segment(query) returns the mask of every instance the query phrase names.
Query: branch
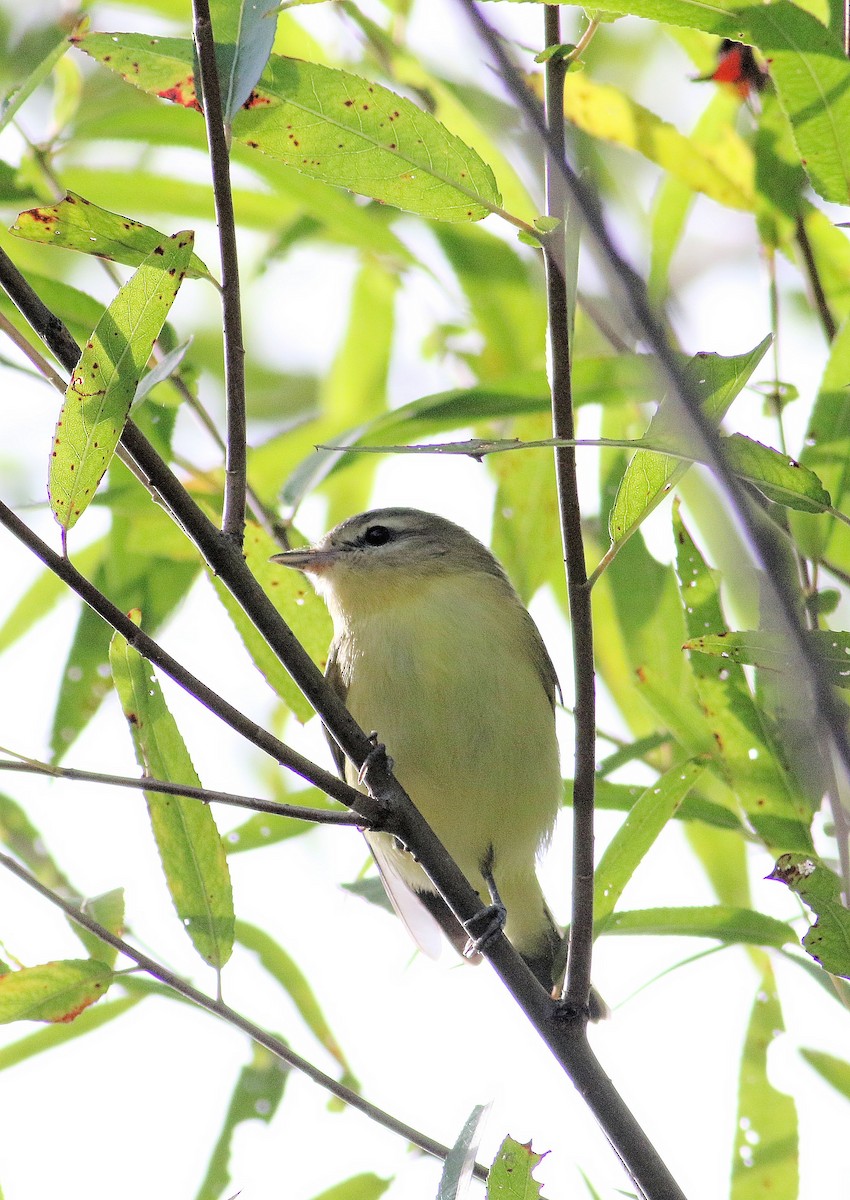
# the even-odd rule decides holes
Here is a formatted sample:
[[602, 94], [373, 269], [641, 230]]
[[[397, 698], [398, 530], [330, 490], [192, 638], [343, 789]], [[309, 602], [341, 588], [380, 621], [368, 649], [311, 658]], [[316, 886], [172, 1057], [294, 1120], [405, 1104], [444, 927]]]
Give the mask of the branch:
[[0, 500], [0, 522], [100, 616], [124, 637], [141, 654], [235, 731], [279, 762], [352, 809], [368, 822], [380, 821], [383, 809], [366, 796], [347, 785], [335, 775], [324, 770], [260, 727], [192, 674], [145, 633], [74, 567], [70, 560], [56, 553]]
[[227, 444], [222, 531], [240, 547], [243, 541], [247, 486], [247, 435], [244, 360], [237, 246], [230, 175], [228, 142], [225, 132], [209, 0], [193, 0], [194, 34], [210, 156], [213, 190], [221, 256], [224, 363], [227, 410]]
[[[571, 622], [575, 695], [575, 739], [572, 906], [565, 1002], [569, 1012], [586, 1021], [591, 981], [594, 849], [593, 811], [595, 778], [595, 683], [590, 593], [588, 589], [578, 490], [575, 447], [562, 446], [555, 449], [555, 463]], [[543, 242], [548, 300], [553, 437], [574, 440], [575, 428], [571, 387], [569, 307], [565, 273], [566, 197], [563, 182], [550, 154], [546, 155], [547, 214], [560, 224]], [[551, 140], [563, 148], [565, 136], [564, 109], [564, 86], [567, 64], [556, 54], [545, 63], [546, 115]], [[544, 9], [546, 47], [561, 45], [560, 13], [557, 7], [548, 5]]]
[[[70, 901], [55, 893], [7, 855], [0, 853], [0, 864], [51, 903], [62, 910], [70, 919], [128, 958], [144, 971], [186, 999], [243, 1032], [278, 1058], [378, 1124], [403, 1137], [426, 1152], [444, 1161], [450, 1149], [400, 1121], [385, 1111], [370, 1103], [290, 1049], [286, 1043], [272, 1035], [226, 1004], [202, 992], [110, 931]], [[477, 1163], [473, 1172], [480, 1178], [487, 1178], [487, 1169]]]
[[214, 803], [321, 824], [348, 826], [361, 826], [364, 819], [349, 811], [324, 810], [288, 804], [149, 778], [128, 777], [71, 768], [63, 768], [29, 760], [12, 761], [0, 760], [0, 771], [27, 773], [67, 780], [122, 787], [160, 794], [177, 795], [197, 799], [206, 803]]

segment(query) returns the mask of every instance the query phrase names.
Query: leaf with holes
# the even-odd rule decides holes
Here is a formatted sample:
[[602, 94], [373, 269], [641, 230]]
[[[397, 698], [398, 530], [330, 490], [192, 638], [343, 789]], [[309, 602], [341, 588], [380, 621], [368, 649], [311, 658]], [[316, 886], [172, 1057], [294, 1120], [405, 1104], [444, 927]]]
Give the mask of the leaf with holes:
[[52, 511], [65, 533], [72, 528], [93, 497], [119, 441], [139, 380], [144, 372], [152, 350], [186, 272], [192, 252], [194, 238], [192, 232], [180, 232], [156, 246], [110, 304], [87, 343], [73, 373], [58, 420], [50, 460], [48, 487]]
[[773, 870], [767, 878], [783, 883], [805, 903], [817, 917], [803, 939], [803, 947], [812, 958], [831, 974], [850, 978], [850, 913], [842, 902], [842, 880], [813, 854], [787, 853], [779, 857]]

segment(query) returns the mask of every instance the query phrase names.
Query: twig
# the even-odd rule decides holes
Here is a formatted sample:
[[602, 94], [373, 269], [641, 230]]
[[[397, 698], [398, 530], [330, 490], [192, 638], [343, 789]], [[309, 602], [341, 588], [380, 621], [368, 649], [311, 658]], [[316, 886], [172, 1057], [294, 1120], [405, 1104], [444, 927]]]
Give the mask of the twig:
[[815, 307], [820, 319], [828, 342], [833, 341], [838, 330], [824, 290], [815, 258], [802, 216], [798, 213], [796, 222], [795, 237], [802, 258], [806, 276], [815, 303]]
[[283, 803], [149, 778], [127, 777], [72, 768], [57, 767], [28, 760], [12, 761], [0, 760], [0, 771], [34, 774], [61, 779], [128, 788], [159, 794], [168, 794], [197, 799], [206, 803], [216, 803], [267, 814], [293, 818], [319, 824], [354, 826], [362, 825], [362, 818], [349, 811], [324, 810]]
[[[125, 956], [147, 973], [181, 996], [245, 1033], [258, 1044], [263, 1046], [283, 1062], [302, 1073], [323, 1088], [380, 1125], [401, 1136], [431, 1155], [444, 1160], [449, 1152], [449, 1148], [398, 1120], [390, 1114], [367, 1101], [296, 1053], [283, 1041], [275, 1037], [223, 1002], [205, 994], [159, 963], [114, 934], [70, 901], [55, 893], [7, 855], [0, 853], [0, 864], [51, 903], [62, 910], [70, 919]], [[487, 1169], [476, 1163], [475, 1173], [478, 1178], [487, 1178]]]
[[369, 798], [351, 788], [336, 776], [317, 766], [255, 723], [193, 675], [146, 634], [73, 566], [70, 560], [56, 553], [0, 500], [0, 522], [99, 615], [127, 639], [136, 650], [234, 730], [280, 763], [352, 809], [368, 822], [380, 818], [382, 809]]
[[[561, 446], [554, 451], [571, 623], [575, 696], [575, 739], [572, 908], [565, 1000], [566, 1010], [580, 1021], [586, 1021], [590, 989], [593, 934], [593, 886], [594, 852], [593, 811], [595, 776], [595, 685], [590, 593], [588, 589], [578, 490], [575, 447]], [[575, 432], [571, 386], [569, 310], [564, 264], [566, 197], [562, 179], [550, 155], [546, 155], [547, 214], [560, 224], [543, 242], [548, 297], [553, 437], [573, 440]], [[564, 146], [564, 82], [567, 65], [557, 54], [546, 62], [546, 119], [554, 143]], [[544, 7], [546, 47], [561, 45], [560, 12], [555, 5]]]
[[193, 0], [194, 32], [211, 165], [212, 182], [221, 256], [224, 364], [227, 412], [227, 445], [222, 530], [240, 547], [243, 541], [247, 486], [247, 435], [244, 358], [237, 246], [230, 176], [228, 141], [225, 130], [209, 0]]

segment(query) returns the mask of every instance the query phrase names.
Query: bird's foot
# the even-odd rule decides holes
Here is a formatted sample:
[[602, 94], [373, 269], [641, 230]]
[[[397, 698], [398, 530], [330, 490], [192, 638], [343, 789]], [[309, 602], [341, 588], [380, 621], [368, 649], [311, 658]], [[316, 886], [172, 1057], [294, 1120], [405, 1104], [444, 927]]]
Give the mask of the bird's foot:
[[506, 923], [507, 913], [504, 905], [499, 900], [486, 907], [463, 924], [464, 928], [470, 935], [470, 939], [464, 950], [464, 957], [471, 958], [487, 950], [503, 931]]
[[358, 782], [368, 787], [370, 774], [378, 770], [387, 771], [392, 771], [394, 766], [392, 758], [387, 754], [385, 745], [378, 740], [378, 734], [375, 730], [368, 735], [372, 747], [363, 762], [358, 773]]

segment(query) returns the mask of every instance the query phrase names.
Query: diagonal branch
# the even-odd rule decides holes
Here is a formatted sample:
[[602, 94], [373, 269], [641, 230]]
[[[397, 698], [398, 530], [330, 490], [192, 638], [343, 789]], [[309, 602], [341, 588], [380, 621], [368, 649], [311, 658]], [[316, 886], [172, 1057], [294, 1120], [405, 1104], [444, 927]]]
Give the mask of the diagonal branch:
[[235, 731], [279, 762], [357, 812], [366, 821], [380, 820], [382, 809], [369, 798], [346, 784], [335, 775], [324, 770], [263, 729], [197, 678], [161, 647], [78, 571], [68, 559], [56, 553], [0, 500], [0, 522], [93, 610], [124, 637], [135, 649]]
[[[449, 1148], [400, 1121], [385, 1111], [370, 1103], [293, 1051], [280, 1039], [272, 1035], [226, 1004], [205, 994], [155, 960], [135, 948], [84, 912], [72, 901], [60, 896], [38, 880], [12, 858], [0, 852], [0, 865], [61, 910], [73, 921], [128, 958], [140, 968], [181, 996], [245, 1033], [258, 1044], [263, 1046], [283, 1062], [295, 1069], [375, 1122], [401, 1136], [431, 1155], [444, 1160], [449, 1152]], [[477, 1164], [473, 1170], [478, 1178], [487, 1178], [487, 1169]]]

